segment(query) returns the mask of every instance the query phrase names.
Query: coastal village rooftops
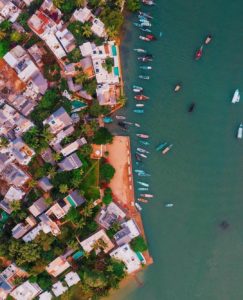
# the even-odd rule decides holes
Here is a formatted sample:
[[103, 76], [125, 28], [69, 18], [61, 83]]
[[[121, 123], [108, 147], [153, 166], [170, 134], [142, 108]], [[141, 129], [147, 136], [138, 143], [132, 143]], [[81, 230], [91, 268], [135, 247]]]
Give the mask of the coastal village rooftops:
[[74, 169], [80, 168], [83, 165], [81, 161], [76, 153], [73, 153], [61, 161], [58, 165], [62, 171], [70, 171]]
[[93, 43], [89, 42], [87, 42], [83, 43], [83, 44], [79, 46], [80, 51], [83, 57], [91, 56], [93, 52], [93, 49], [97, 46]]
[[105, 253], [108, 253], [114, 246], [113, 244], [103, 229], [100, 230], [88, 238], [79, 243], [85, 251], [89, 253], [90, 252], [94, 249], [96, 242], [99, 242], [97, 241], [102, 240], [104, 243], [104, 249], [103, 249]]
[[42, 290], [37, 283], [31, 283], [28, 281], [26, 281], [20, 285], [11, 292], [10, 294], [14, 299], [19, 300], [32, 300], [42, 292]]
[[45, 199], [42, 197], [40, 198], [33, 203], [28, 209], [33, 216], [36, 217], [43, 213], [45, 211], [49, 208], [49, 207], [48, 203], [47, 205]]
[[10, 163], [3, 169], [1, 174], [3, 179], [9, 184], [11, 184], [17, 187], [20, 187], [26, 183], [30, 178], [28, 175], [15, 165], [11, 163]]
[[53, 186], [50, 181], [48, 177], [44, 177], [38, 180], [38, 186], [45, 192], [49, 192], [53, 187]]
[[36, 34], [41, 36], [45, 31], [47, 27], [47, 26], [51, 28], [53, 26], [55, 26], [55, 22], [49, 18], [49, 17], [39, 10], [37, 10], [31, 17], [28, 21], [28, 24], [30, 27]]
[[56, 217], [54, 218], [60, 219], [64, 217], [67, 213], [71, 207], [71, 206], [70, 202], [65, 200], [65, 198], [58, 201], [50, 207], [48, 211], [44, 214], [51, 217], [52, 215]]
[[98, 223], [102, 226], [107, 229], [115, 222], [118, 222], [123, 220], [126, 216], [126, 214], [120, 209], [118, 205], [113, 202], [111, 202], [108, 206], [101, 210], [101, 211], [98, 217]]
[[110, 105], [112, 106], [116, 104], [117, 102], [118, 95], [117, 86], [112, 84], [104, 83], [106, 84], [101, 84], [97, 86], [96, 92], [97, 96], [97, 99], [100, 105]]
[[131, 273], [139, 269], [140, 269], [141, 265], [140, 261], [138, 257], [134, 251], [130, 248], [129, 244], [123, 244], [125, 245], [121, 246], [110, 253], [110, 256], [116, 259], [123, 261], [126, 267], [127, 273]]
[[53, 297], [51, 293], [46, 291], [40, 295], [38, 299], [41, 300], [51, 300]]
[[87, 142], [85, 138], [80, 138], [82, 139], [78, 139], [72, 143], [71, 143], [63, 148], [61, 151], [62, 155], [65, 156], [69, 155], [70, 154], [79, 149], [82, 145], [87, 144]]
[[55, 283], [52, 287], [52, 291], [56, 297], [59, 297], [60, 296], [68, 290], [68, 287], [64, 286], [61, 281], [59, 281]]
[[50, 127], [50, 131], [54, 134], [58, 133], [58, 132], [67, 127], [72, 125], [72, 120], [66, 111], [63, 107], [61, 107], [45, 120], [43, 122], [44, 125], [49, 125]]
[[61, 256], [59, 257], [58, 257], [54, 260], [46, 267], [46, 271], [51, 275], [55, 277], [56, 277], [62, 273], [66, 270], [71, 266], [67, 260]]
[[104, 24], [100, 19], [96, 18], [92, 20], [92, 24], [91, 28], [92, 32], [98, 36], [99, 37], [105, 37], [106, 35], [105, 26]]
[[80, 279], [79, 275], [75, 272], [72, 271], [70, 272], [69, 273], [65, 275], [65, 280], [68, 286], [70, 287], [76, 284], [80, 281]]
[[16, 239], [18, 239], [25, 235], [28, 231], [36, 225], [36, 221], [33, 216], [30, 216], [25, 219], [25, 222], [22, 222], [16, 225], [12, 230], [12, 236]]
[[72, 51], [75, 47], [75, 39], [71, 32], [66, 28], [59, 30], [56, 32], [56, 36], [62, 45], [64, 49], [67, 53]]
[[21, 11], [15, 4], [8, 0], [7, 1], [1, 0], [0, 3], [0, 13], [3, 18], [10, 21], [10, 22], [14, 23], [17, 19], [21, 12]]
[[89, 57], [86, 57], [80, 60], [80, 64], [82, 68], [84, 73], [90, 78], [93, 78], [91, 77], [95, 76], [93, 65], [91, 57], [87, 56]]
[[134, 238], [140, 235], [140, 233], [137, 225], [134, 220], [130, 219], [130, 220], [121, 224], [122, 228], [122, 229], [117, 232], [114, 236], [114, 238], [118, 246], [128, 243]]
[[78, 9], [76, 9], [73, 14], [73, 16], [74, 20], [79, 21], [83, 23], [84, 23], [90, 20], [93, 16], [91, 10], [86, 7]]
[[33, 156], [35, 155], [35, 152], [21, 139], [23, 138], [16, 138], [12, 143], [12, 152], [16, 160], [17, 160], [19, 164], [24, 165], [28, 165], [28, 164]]
[[82, 196], [81, 196], [77, 190], [72, 191], [67, 197], [64, 198], [64, 199], [69, 202], [71, 206], [76, 207], [81, 205], [86, 202], [86, 199]]

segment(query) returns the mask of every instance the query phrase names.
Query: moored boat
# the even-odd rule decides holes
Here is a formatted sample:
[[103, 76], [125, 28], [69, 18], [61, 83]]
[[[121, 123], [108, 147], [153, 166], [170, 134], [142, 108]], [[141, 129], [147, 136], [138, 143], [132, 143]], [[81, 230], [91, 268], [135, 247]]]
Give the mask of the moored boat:
[[120, 121], [119, 123], [118, 121], [118, 125], [123, 128], [126, 129], [128, 129], [126, 124], [124, 122]]
[[238, 130], [237, 137], [239, 139], [243, 138], [242, 137], [243, 131], [243, 124], [241, 123]]
[[142, 28], [142, 25], [140, 23], [134, 22], [133, 25], [139, 28]]
[[149, 99], [149, 97], [142, 94], [134, 96], [134, 99], [142, 101], [145, 100]]
[[205, 40], [204, 42], [205, 44], [206, 45], [210, 43], [212, 39], [212, 36], [210, 35], [208, 35]]
[[138, 191], [148, 191], [149, 189], [150, 188], [140, 187], [139, 186]]
[[155, 196], [152, 194], [141, 194], [141, 197], [149, 198], [153, 198]]
[[140, 212], [142, 209], [142, 208], [139, 204], [135, 202], [136, 209], [137, 208]]
[[144, 49], [140, 48], [137, 48], [133, 49], [135, 52], [140, 53], [144, 53], [148, 52]]
[[163, 155], [167, 153], [169, 150], [170, 152], [170, 150], [173, 146], [173, 144], [171, 144], [165, 148], [162, 152]]
[[140, 30], [144, 32], [151, 33], [152, 31], [148, 28], [139, 27]]
[[233, 104], [238, 103], [240, 100], [240, 96], [239, 89], [236, 89], [233, 96], [232, 101]]
[[188, 109], [188, 112], [193, 112], [193, 111], [195, 107], [195, 103], [191, 103], [191, 104]]
[[141, 156], [140, 156], [136, 153], [135, 152], [135, 157], [138, 162], [141, 162], [142, 160]]
[[175, 205], [172, 203], [167, 203], [166, 202], [165, 207], [173, 207]]
[[137, 12], [140, 14], [138, 15], [141, 15], [151, 19], [153, 19], [153, 17], [149, 14], [141, 11]]
[[133, 91], [136, 92], [142, 92], [143, 91], [143, 87], [138, 86], [134, 85], [133, 86]]
[[127, 118], [125, 116], [119, 115], [114, 116], [117, 118], [115, 119], [121, 120], [125, 120]]
[[158, 39], [152, 34], [147, 34], [146, 37], [147, 38], [151, 41], [154, 41]]
[[137, 128], [141, 127], [139, 123], [134, 123], [135, 127], [139, 127]]
[[150, 152], [142, 148], [139, 148], [138, 146], [137, 151], [139, 152], [149, 154]]
[[133, 125], [133, 123], [128, 121], [123, 121], [124, 124], [129, 125]]
[[177, 84], [174, 89], [175, 92], [177, 92], [181, 89], [181, 85], [179, 84]]
[[137, 173], [142, 173], [146, 171], [139, 169], [135, 169], [134, 172]]
[[141, 181], [137, 181], [137, 183], [145, 187], [149, 187], [149, 184]]
[[144, 110], [142, 109], [134, 109], [133, 112], [139, 114], [143, 114], [144, 112]]
[[148, 146], [151, 144], [147, 141], [141, 140], [138, 141], [141, 145]]
[[136, 134], [137, 137], [144, 139], [148, 139], [149, 137], [149, 135], [143, 134]]
[[156, 151], [159, 151], [163, 149], [167, 144], [167, 142], [163, 142], [165, 143], [161, 143], [156, 147]]
[[145, 80], [149, 80], [150, 78], [150, 76], [141, 75], [137, 76], [141, 79]]
[[140, 66], [140, 69], [147, 70], [151, 70], [152, 68], [152, 66]]
[[140, 39], [144, 41], [148, 41], [149, 42], [150, 41], [149, 38], [145, 37], [140, 35], [139, 38]]
[[139, 107], [144, 107], [144, 104], [140, 103], [138, 103], [134, 106]]
[[143, 198], [137, 198], [137, 202], [138, 201], [145, 203], [148, 203], [148, 200]]
[[144, 62], [149, 62], [153, 60], [151, 56], [141, 56], [143, 57], [138, 57], [138, 60]]
[[195, 60], [199, 60], [202, 56], [203, 52], [203, 47], [202, 45], [198, 51], [197, 49], [195, 56]]
[[138, 173], [138, 176], [143, 177], [147, 177], [152, 176], [150, 174], [146, 173]]
[[142, 153], [136, 153], [139, 155], [143, 158], [147, 158], [147, 155], [146, 155]]
[[141, 0], [143, 4], [150, 6], [155, 5], [155, 2], [152, 0]]

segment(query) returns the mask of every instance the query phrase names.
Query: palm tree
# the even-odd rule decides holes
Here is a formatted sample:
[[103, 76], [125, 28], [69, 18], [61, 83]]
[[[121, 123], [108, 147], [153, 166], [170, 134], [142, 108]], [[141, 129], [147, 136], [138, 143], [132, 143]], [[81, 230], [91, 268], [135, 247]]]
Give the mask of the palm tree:
[[2, 30], [0, 30], [0, 40], [3, 40], [6, 36], [6, 32], [5, 32]]
[[68, 188], [67, 184], [61, 184], [59, 187], [59, 191], [63, 194], [67, 193], [68, 189]]
[[30, 188], [34, 188], [37, 184], [37, 181], [33, 179], [31, 179], [28, 183], [28, 187]]
[[88, 76], [82, 71], [76, 75], [75, 79], [75, 83], [78, 84], [83, 84], [88, 78]]
[[81, 218], [78, 222], [77, 224], [76, 222], [76, 226], [80, 229], [83, 229], [85, 227], [86, 223], [84, 219], [85, 218]]
[[59, 8], [64, 4], [64, 0], [53, 0], [53, 4], [58, 8]]
[[91, 37], [93, 33], [92, 32], [90, 24], [86, 22], [82, 27], [82, 35], [87, 38]]
[[93, 211], [92, 210], [92, 206], [91, 208], [88, 204], [87, 206], [85, 206], [82, 212], [85, 217], [90, 217], [92, 215]]
[[118, 102], [121, 106], [125, 106], [126, 102], [127, 102], [127, 98], [123, 95], [122, 95], [118, 98]]
[[52, 132], [51, 132], [49, 127], [47, 126], [45, 126], [42, 133], [40, 135], [44, 138], [45, 142], [49, 143], [53, 138], [54, 136]]
[[60, 160], [61, 156], [61, 154], [56, 152], [52, 154], [52, 156], [55, 162], [58, 162]]
[[55, 167], [53, 165], [52, 169], [51, 167], [48, 173], [48, 174], [52, 179], [56, 174], [57, 172]]
[[21, 208], [21, 201], [17, 200], [14, 200], [10, 202], [10, 206], [11, 210], [15, 212], [20, 210]]
[[7, 138], [3, 136], [0, 138], [0, 150], [2, 148], [6, 148], [8, 146], [9, 142]]
[[77, 7], [80, 7], [84, 6], [86, 1], [84, 0], [75, 0], [75, 3]]

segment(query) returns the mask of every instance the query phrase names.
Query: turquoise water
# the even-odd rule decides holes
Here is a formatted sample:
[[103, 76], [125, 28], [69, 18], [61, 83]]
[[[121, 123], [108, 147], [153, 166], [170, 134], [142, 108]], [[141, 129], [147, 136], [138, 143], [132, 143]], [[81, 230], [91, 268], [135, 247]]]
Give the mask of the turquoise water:
[[[122, 48], [123, 69], [126, 91], [129, 101], [128, 105], [124, 111], [130, 121], [141, 122], [141, 131], [150, 134], [152, 145], [149, 149], [152, 153], [145, 163], [145, 170], [153, 176], [147, 180], [155, 197], [149, 204], [144, 204], [142, 213], [150, 250], [155, 262], [143, 273], [144, 286], [134, 289], [136, 283], [112, 295], [111, 299], [142, 300], [193, 300], [197, 299], [218, 300], [234, 300], [243, 299], [243, 187], [242, 180], [243, 166], [242, 162], [243, 142], [235, 138], [239, 124], [243, 119], [243, 103], [231, 105], [231, 99], [236, 87], [243, 93], [243, 33], [243, 2], [239, 0], [230, 1], [222, 0], [187, 1], [173, 0], [167, 1], [157, 0], [157, 6], [143, 11], [151, 11], [154, 17], [152, 31], [158, 38], [158, 42], [148, 43], [138, 40], [139, 31], [130, 23], [137, 19], [129, 15], [124, 30], [124, 38]], [[151, 81], [141, 81], [136, 78], [140, 74], [136, 55], [132, 48], [145, 47], [154, 55], [153, 70], [146, 73], [151, 75]], [[145, 108], [145, 114], [138, 116], [133, 113], [134, 105], [133, 95], [130, 88], [132, 84], [144, 85], [145, 94], [151, 96]], [[195, 52], [209, 32], [213, 35], [213, 40], [204, 50], [203, 58], [196, 62], [193, 58]], [[153, 149], [160, 141], [167, 141], [175, 145], [167, 155], [163, 156]], [[138, 130], [130, 129], [133, 150], [137, 145], [135, 135]], [[177, 94], [172, 91], [177, 81], [183, 84], [183, 90]], [[196, 102], [195, 110], [191, 115], [186, 111], [191, 102]], [[224, 219], [231, 225], [224, 231], [218, 226]], [[164, 202], [174, 202], [174, 207], [170, 209], [164, 208]], [[163, 31], [162, 38], [158, 36]]]

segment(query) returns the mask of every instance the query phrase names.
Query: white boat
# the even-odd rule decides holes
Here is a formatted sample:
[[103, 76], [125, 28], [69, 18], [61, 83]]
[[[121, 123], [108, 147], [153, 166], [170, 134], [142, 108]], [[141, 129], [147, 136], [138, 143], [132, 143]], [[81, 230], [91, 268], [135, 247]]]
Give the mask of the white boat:
[[142, 209], [142, 208], [139, 204], [135, 202], [136, 209], [137, 208], [140, 212]]
[[232, 103], [234, 104], [239, 102], [240, 100], [240, 96], [239, 89], [235, 89], [237, 90], [235, 91], [232, 99]]
[[139, 148], [138, 146], [137, 150], [138, 152], [143, 153], [149, 154], [150, 152], [142, 148]]
[[137, 181], [137, 183], [145, 187], [149, 187], [149, 184], [145, 183], [146, 182]]
[[139, 104], [141, 103], [137, 104], [136, 103], [136, 107], [144, 107], [144, 104]]
[[241, 123], [238, 130], [237, 137], [239, 139], [243, 138], [242, 137], [243, 131], [243, 124]]
[[114, 116], [117, 118], [115, 119], [121, 120], [125, 120], [127, 118], [124, 116], [118, 115]]
[[165, 204], [165, 207], [173, 207], [174, 204], [172, 203], [169, 203]]
[[139, 128], [140, 126], [140, 124], [136, 123], [134, 123], [135, 126]]

